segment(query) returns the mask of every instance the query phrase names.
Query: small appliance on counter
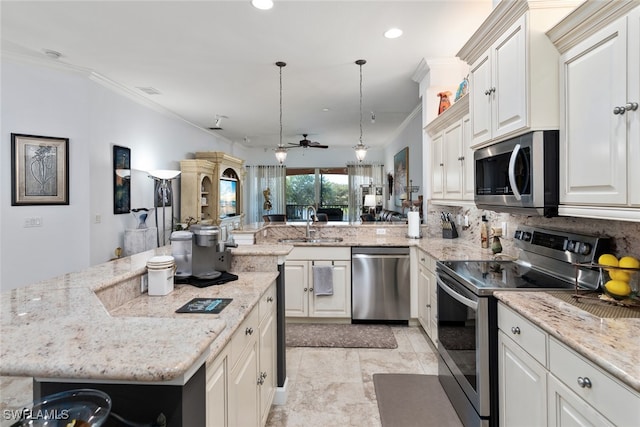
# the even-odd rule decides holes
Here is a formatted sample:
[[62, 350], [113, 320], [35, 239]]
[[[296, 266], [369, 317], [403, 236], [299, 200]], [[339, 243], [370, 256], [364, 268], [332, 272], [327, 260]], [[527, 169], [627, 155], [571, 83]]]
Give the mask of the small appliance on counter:
[[231, 256], [227, 248], [238, 246], [231, 240], [227, 241], [220, 241], [221, 230], [218, 226], [199, 224], [190, 225], [190, 231], [177, 231], [172, 233], [171, 238], [172, 254], [176, 260], [177, 271], [175, 277], [175, 284], [188, 284], [199, 287], [204, 287], [224, 283], [238, 279], [238, 276], [227, 272], [231, 265]]

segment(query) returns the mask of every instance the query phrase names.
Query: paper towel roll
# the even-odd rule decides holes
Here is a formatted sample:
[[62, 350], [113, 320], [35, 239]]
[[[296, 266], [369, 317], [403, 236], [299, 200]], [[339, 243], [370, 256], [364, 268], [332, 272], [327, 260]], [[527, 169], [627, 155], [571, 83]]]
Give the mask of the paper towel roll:
[[409, 211], [408, 214], [408, 236], [415, 238], [419, 237], [420, 233], [419, 227], [420, 225], [420, 219], [419, 212], [415, 211]]

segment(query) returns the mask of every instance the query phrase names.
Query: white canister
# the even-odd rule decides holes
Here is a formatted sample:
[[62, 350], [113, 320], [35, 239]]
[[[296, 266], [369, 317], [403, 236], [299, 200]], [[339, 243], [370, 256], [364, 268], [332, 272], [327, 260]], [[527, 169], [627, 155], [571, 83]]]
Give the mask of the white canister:
[[171, 256], [157, 256], [151, 258], [147, 261], [148, 279], [148, 294], [151, 296], [161, 296], [166, 295], [173, 291], [174, 287], [174, 276], [176, 267], [174, 258]]

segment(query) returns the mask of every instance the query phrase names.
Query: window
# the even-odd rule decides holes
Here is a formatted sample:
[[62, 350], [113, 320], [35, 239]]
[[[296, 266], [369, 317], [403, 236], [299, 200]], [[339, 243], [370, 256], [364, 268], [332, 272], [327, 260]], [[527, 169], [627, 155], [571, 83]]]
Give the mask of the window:
[[348, 177], [346, 168], [307, 168], [301, 169], [287, 168], [286, 187], [286, 197], [287, 221], [307, 220], [306, 209], [309, 205], [314, 205], [319, 213], [326, 213], [331, 221], [342, 221], [348, 218]]

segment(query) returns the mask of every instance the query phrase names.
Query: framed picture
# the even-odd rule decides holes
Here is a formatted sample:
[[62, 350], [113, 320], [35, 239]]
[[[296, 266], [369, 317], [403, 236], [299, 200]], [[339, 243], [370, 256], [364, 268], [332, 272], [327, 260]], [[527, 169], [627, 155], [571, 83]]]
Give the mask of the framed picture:
[[408, 147], [406, 147], [394, 155], [394, 189], [393, 194], [395, 207], [396, 206], [401, 208], [403, 200], [408, 200], [407, 188], [409, 184], [408, 154]]
[[69, 205], [69, 139], [11, 133], [11, 186], [12, 206], [27, 205]]
[[131, 180], [131, 156], [130, 149], [125, 147], [114, 145], [113, 148], [113, 180], [114, 202], [114, 214], [124, 214], [130, 212], [130, 196], [131, 192], [130, 188]]

